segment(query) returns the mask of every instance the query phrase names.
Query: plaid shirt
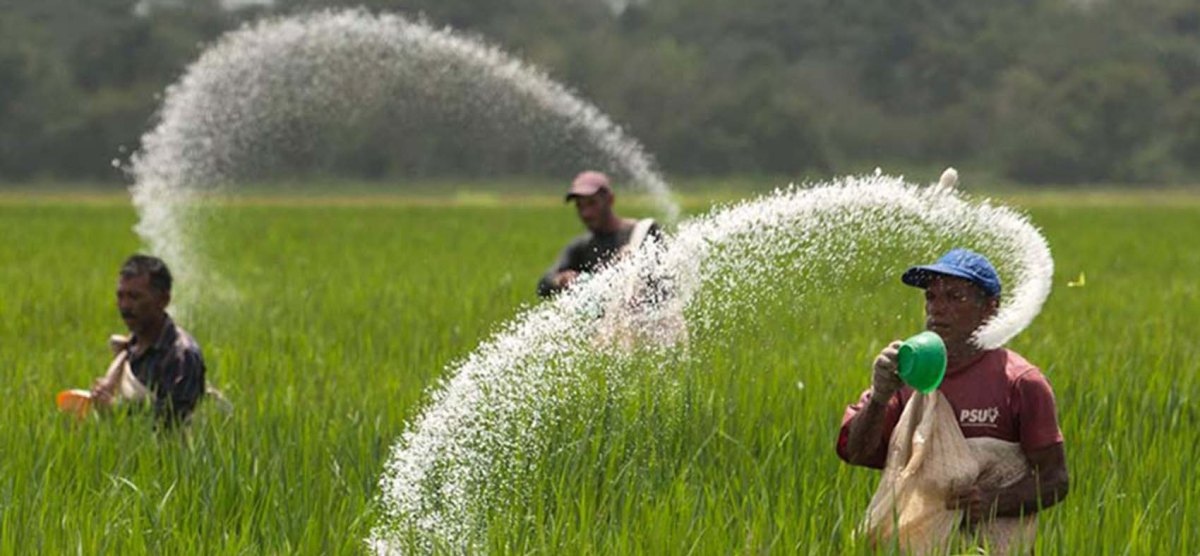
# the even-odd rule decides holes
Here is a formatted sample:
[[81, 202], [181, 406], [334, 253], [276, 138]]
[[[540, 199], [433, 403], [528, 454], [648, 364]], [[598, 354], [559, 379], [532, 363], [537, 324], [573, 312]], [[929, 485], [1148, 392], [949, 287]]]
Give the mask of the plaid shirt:
[[131, 338], [128, 349], [129, 362], [132, 373], [153, 395], [153, 407], [156, 417], [163, 423], [169, 426], [182, 422], [189, 416], [205, 392], [205, 365], [200, 348], [194, 339], [168, 316], [158, 339], [138, 355], [132, 350], [140, 340], [136, 335]]

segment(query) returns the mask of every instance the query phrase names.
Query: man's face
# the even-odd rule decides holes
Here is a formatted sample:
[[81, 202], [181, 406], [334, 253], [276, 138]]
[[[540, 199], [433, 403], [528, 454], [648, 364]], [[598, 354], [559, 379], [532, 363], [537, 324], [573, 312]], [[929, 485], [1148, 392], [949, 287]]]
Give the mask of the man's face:
[[578, 196], [574, 197], [576, 208], [580, 219], [588, 230], [594, 232], [598, 232], [607, 220], [612, 206], [612, 197], [602, 192], [587, 196]]
[[130, 277], [119, 277], [117, 292], [117, 306], [123, 320], [130, 331], [136, 331], [144, 328], [162, 317], [169, 302], [169, 293], [159, 291], [151, 286], [149, 274], [142, 274]]
[[970, 340], [973, 333], [996, 312], [997, 298], [989, 298], [973, 283], [965, 279], [941, 275], [932, 277], [925, 291], [926, 328], [942, 337], [948, 346], [962, 345]]

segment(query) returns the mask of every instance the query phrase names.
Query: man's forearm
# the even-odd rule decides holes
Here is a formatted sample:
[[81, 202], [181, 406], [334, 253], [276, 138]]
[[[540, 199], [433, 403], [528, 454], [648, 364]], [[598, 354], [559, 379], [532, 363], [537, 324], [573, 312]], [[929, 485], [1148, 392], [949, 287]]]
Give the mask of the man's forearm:
[[120, 375], [123, 371], [128, 357], [128, 351], [120, 351], [115, 357], [106, 371], [101, 380], [106, 384], [115, 385]]
[[887, 413], [887, 399], [879, 400], [873, 394], [871, 399], [850, 421], [848, 431], [846, 448], [849, 461], [854, 464], [864, 465], [871, 460], [873, 455], [877, 453], [884, 441], [884, 423]]
[[1057, 473], [1044, 476], [1037, 473], [1031, 473], [1020, 481], [1009, 487], [996, 491], [996, 516], [1011, 517], [1023, 515], [1030, 515], [1053, 506], [1065, 498], [1068, 491], [1069, 483], [1065, 475]]

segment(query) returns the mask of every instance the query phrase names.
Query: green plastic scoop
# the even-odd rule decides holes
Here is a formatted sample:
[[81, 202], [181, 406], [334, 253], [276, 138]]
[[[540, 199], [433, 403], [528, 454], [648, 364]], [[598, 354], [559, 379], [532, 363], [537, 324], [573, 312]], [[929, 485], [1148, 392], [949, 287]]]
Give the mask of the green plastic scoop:
[[898, 373], [902, 380], [917, 391], [927, 394], [937, 389], [944, 379], [947, 365], [946, 349], [943, 340], [935, 332], [925, 331], [911, 337], [904, 341], [899, 348]]

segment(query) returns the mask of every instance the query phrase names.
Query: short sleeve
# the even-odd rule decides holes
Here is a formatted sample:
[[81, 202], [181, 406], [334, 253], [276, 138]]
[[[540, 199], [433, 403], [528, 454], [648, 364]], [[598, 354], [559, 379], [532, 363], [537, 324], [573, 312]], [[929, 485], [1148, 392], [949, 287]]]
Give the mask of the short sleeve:
[[1063, 436], [1059, 427], [1057, 417], [1056, 401], [1050, 384], [1041, 372], [1036, 369], [1023, 374], [1014, 384], [1014, 399], [1020, 443], [1024, 452], [1029, 453], [1063, 442]]
[[155, 401], [155, 413], [166, 425], [173, 425], [186, 419], [192, 412], [203, 395], [205, 387], [205, 365], [201, 353], [195, 349], [188, 349], [181, 352], [164, 366], [160, 392]]

